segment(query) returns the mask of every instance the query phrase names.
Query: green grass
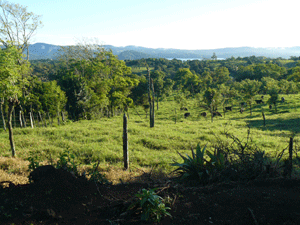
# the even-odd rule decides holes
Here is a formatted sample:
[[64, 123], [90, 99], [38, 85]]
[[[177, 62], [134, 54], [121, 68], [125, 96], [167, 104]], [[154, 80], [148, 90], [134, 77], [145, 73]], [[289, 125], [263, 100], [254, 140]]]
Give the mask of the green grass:
[[[188, 108], [191, 116], [184, 120], [184, 111], [179, 110], [180, 106], [173, 101], [166, 100], [159, 103], [159, 109], [156, 113], [155, 128], [149, 128], [149, 120], [141, 106], [136, 108], [141, 117], [133, 109], [129, 113], [128, 126], [129, 148], [129, 155], [131, 167], [142, 168], [148, 168], [155, 166], [169, 172], [174, 169], [169, 165], [174, 161], [182, 161], [177, 152], [190, 154], [190, 150], [200, 143], [201, 148], [208, 143], [208, 150], [216, 142], [217, 138], [226, 139], [222, 132], [226, 131], [241, 139], [246, 141], [248, 126], [251, 126], [251, 137], [258, 147], [274, 156], [288, 146], [290, 136], [295, 133], [295, 144], [297, 148], [298, 134], [300, 130], [300, 95], [287, 95], [285, 103], [278, 103], [278, 113], [276, 114], [274, 109], [269, 110], [268, 105], [259, 105], [253, 104], [252, 117], [249, 112], [249, 108], [242, 114], [238, 112], [239, 106], [235, 105], [232, 112], [227, 112], [225, 118], [222, 110], [223, 117], [216, 117], [212, 123], [208, 112], [208, 119], [198, 115], [205, 110], [197, 107], [194, 100], [188, 100]], [[14, 128], [14, 134], [17, 156], [25, 160], [31, 154], [39, 156], [41, 160], [50, 160], [50, 158], [57, 158], [62, 151], [67, 150], [77, 156], [77, 162], [83, 165], [95, 162], [100, 159], [100, 166], [104, 168], [111, 165], [122, 168], [123, 164], [122, 134], [123, 130], [122, 115], [111, 118], [104, 118], [100, 120], [69, 122], [61, 126], [42, 128]], [[8, 132], [0, 130], [0, 156], [11, 156]], [[266, 125], [264, 128], [261, 112], [263, 108], [266, 118]]]

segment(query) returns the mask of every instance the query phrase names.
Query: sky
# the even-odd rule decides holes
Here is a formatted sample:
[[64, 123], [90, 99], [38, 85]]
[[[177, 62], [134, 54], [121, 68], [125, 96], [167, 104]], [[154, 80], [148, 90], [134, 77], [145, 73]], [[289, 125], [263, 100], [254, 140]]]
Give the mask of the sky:
[[300, 0], [294, 0], [177, 0], [58, 0], [9, 0], [10, 3], [17, 3], [27, 7], [28, 11], [41, 16], [43, 27], [37, 30], [31, 40], [31, 44], [39, 42], [57, 45], [73, 45], [83, 41], [83, 39], [105, 45], [124, 46], [132, 45], [153, 48], [167, 48], [195, 50], [200, 49], [213, 49], [231, 47], [285, 47], [300, 46], [299, 13]]

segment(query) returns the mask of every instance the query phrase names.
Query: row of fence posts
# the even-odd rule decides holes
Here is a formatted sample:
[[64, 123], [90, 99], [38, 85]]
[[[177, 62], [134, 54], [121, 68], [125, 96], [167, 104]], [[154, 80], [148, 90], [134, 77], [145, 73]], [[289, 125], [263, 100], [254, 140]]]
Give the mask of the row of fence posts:
[[[27, 126], [27, 121], [29, 120], [31, 128], [45, 126], [43, 127], [47, 127], [49, 125], [52, 126], [53, 122], [53, 117], [50, 116], [49, 112], [48, 112], [43, 115], [39, 112], [38, 112], [35, 116], [33, 112], [29, 112], [29, 117], [28, 115], [27, 119], [22, 110], [19, 111], [18, 120], [17, 117], [15, 109], [13, 112], [13, 120], [12, 122], [13, 128], [17, 127], [17, 120], [20, 128], [26, 128]], [[65, 117], [63, 112], [59, 113], [58, 111], [57, 114], [57, 123], [59, 126], [61, 122], [65, 123]], [[6, 122], [5, 122], [7, 118], [5, 118], [3, 117], [1, 121], [2, 125], [4, 130], [6, 130]], [[48, 118], [48, 125], [47, 123], [47, 116]], [[61, 116], [61, 120], [60, 122], [60, 118]]]
[[[129, 168], [129, 164], [128, 143], [128, 132], [127, 123], [128, 121], [125, 113], [124, 112], [123, 121], [123, 153], [124, 165], [124, 169], [128, 170]], [[289, 146], [289, 162], [287, 170], [287, 175], [291, 178], [293, 163], [292, 165], [293, 153], [293, 137], [290, 137]], [[19, 115], [20, 127], [26, 127], [26, 121], [22, 112], [20, 110]], [[34, 128], [34, 116], [32, 112], [29, 113], [31, 127]], [[37, 118], [38, 123], [39, 125], [39, 120], [43, 123], [43, 119], [41, 114], [39, 111], [38, 116], [40, 118]], [[52, 117], [51, 119], [49, 113], [47, 113], [49, 121], [52, 121], [50, 122], [51, 126], [53, 122], [53, 118]], [[57, 113], [58, 125], [60, 124], [59, 113]], [[61, 113], [62, 119], [63, 123], [65, 120], [63, 112]], [[46, 119], [44, 123], [45, 127], [47, 127]], [[14, 113], [14, 122], [16, 121], [15, 118], [15, 110]], [[5, 122], [4, 125], [4, 129], [6, 129], [5, 126]], [[175, 122], [176, 124], [176, 120], [175, 118]]]

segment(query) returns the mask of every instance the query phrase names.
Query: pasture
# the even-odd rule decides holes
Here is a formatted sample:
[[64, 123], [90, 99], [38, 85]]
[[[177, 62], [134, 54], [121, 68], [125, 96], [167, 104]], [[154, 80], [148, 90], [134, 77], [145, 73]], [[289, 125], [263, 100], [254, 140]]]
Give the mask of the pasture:
[[[241, 115], [238, 104], [233, 104], [233, 108], [224, 115], [223, 109], [218, 109], [223, 117], [214, 117], [212, 122], [209, 112], [203, 108], [199, 108], [195, 99], [189, 99], [186, 106], [191, 116], [184, 118], [185, 111], [180, 111], [180, 105], [175, 102], [173, 96], [159, 103], [159, 109], [155, 111], [155, 128], [149, 128], [149, 115], [147, 119], [143, 107], [137, 107], [129, 110], [128, 129], [130, 172], [123, 172], [123, 160], [122, 137], [123, 128], [122, 115], [98, 120], [84, 120], [76, 122], [69, 121], [60, 126], [14, 129], [14, 136], [17, 155], [17, 159], [9, 159], [11, 154], [8, 136], [8, 132], [1, 129], [0, 134], [0, 168], [2, 172], [0, 176], [0, 182], [5, 174], [25, 176], [26, 172], [26, 159], [30, 156], [37, 157], [38, 161], [45, 163], [58, 158], [63, 151], [68, 151], [75, 156], [75, 162], [82, 168], [91, 166], [92, 163], [100, 162], [99, 167], [102, 172], [107, 173], [109, 178], [117, 182], [120, 178], [125, 179], [152, 170], [163, 174], [171, 172], [174, 168], [170, 164], [174, 161], [182, 161], [178, 153], [191, 154], [191, 148], [195, 148], [198, 142], [202, 146], [207, 145], [209, 150], [213, 150], [213, 145], [222, 140], [230, 142], [223, 133], [228, 132], [241, 140], [246, 141], [248, 130], [250, 126], [250, 136], [255, 144], [273, 157], [287, 147], [289, 143], [289, 137], [295, 136], [294, 149], [298, 149], [298, 137], [300, 121], [300, 95], [283, 95], [287, 101], [283, 103], [278, 102], [276, 114], [274, 107], [270, 109], [268, 104], [252, 104], [252, 117], [247, 106]], [[262, 116], [263, 109], [266, 121], [265, 127]], [[24, 165], [21, 169], [13, 168], [17, 165]], [[200, 115], [206, 111], [207, 119]], [[287, 152], [283, 157], [287, 157]]]

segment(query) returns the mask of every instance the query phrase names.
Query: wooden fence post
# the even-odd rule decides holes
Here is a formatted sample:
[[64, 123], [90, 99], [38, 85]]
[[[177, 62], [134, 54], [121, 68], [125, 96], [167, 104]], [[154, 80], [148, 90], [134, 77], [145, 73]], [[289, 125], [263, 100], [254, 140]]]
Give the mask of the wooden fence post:
[[262, 110], [262, 114], [264, 123], [264, 128], [266, 125], [265, 115], [263, 111]]
[[59, 112], [57, 110], [57, 115], [58, 125], [60, 125]]
[[32, 112], [29, 113], [30, 117], [31, 128], [34, 128], [33, 121], [33, 119]]
[[293, 147], [293, 137], [290, 137], [289, 148], [289, 163], [288, 174], [289, 178], [291, 178], [293, 163], [292, 163]]
[[124, 112], [123, 121], [123, 153], [124, 165], [124, 169], [127, 170], [129, 169], [129, 162], [128, 145], [128, 135], [127, 122], [127, 118], [125, 113]]
[[62, 122], [65, 122], [65, 119], [63, 111], [61, 112], [62, 118]]
[[19, 111], [19, 115], [20, 127], [22, 128], [23, 127], [22, 118], [22, 113], [23, 112]]
[[25, 112], [21, 111], [22, 121], [23, 121], [23, 125], [26, 129], [27, 124], [26, 123], [26, 119], [24, 115], [24, 113]]
[[39, 110], [38, 115], [40, 119], [41, 125], [42, 127], [43, 125], [43, 121], [42, 116]]
[[51, 121], [50, 115], [48, 111], [47, 114], [50, 126], [52, 126], [52, 122], [54, 121]]
[[40, 127], [40, 121], [37, 113], [36, 117], [37, 121], [37, 127]]
[[47, 118], [45, 113], [43, 114], [44, 118], [44, 124], [46, 128], [47, 126]]

